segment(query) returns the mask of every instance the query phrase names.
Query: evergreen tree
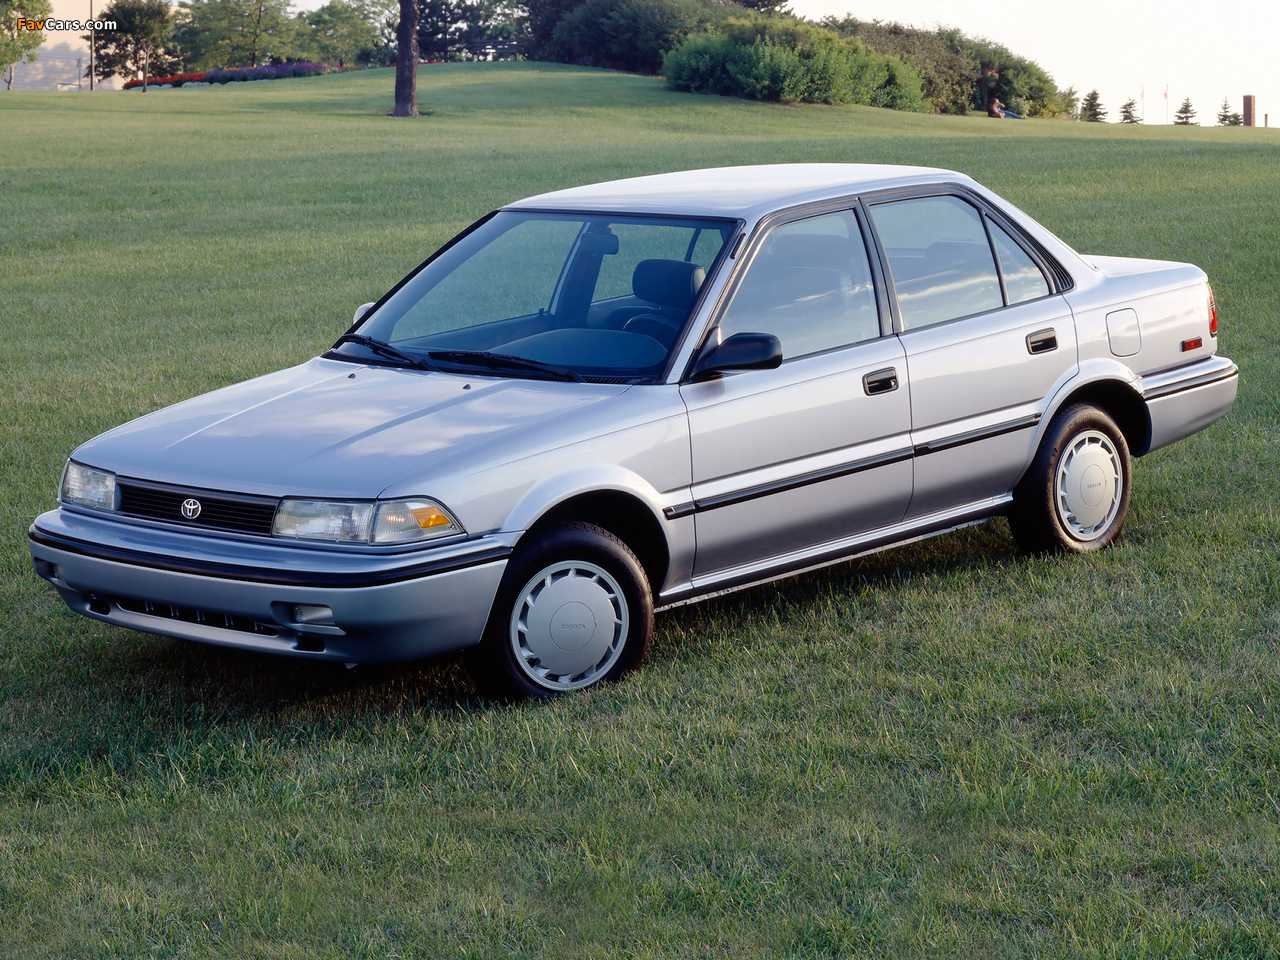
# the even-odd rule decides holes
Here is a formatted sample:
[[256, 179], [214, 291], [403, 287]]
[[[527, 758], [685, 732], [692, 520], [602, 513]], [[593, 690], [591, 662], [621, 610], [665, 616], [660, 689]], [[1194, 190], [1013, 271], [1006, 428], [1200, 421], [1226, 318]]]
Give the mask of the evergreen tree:
[[1188, 96], [1183, 102], [1176, 112], [1174, 121], [1175, 125], [1199, 125], [1193, 122], [1196, 115], [1197, 114]]
[[1089, 92], [1081, 102], [1080, 107], [1080, 119], [1089, 122], [1106, 122], [1107, 110], [1101, 105], [1099, 91], [1095, 89]]
[[1142, 123], [1136, 112], [1137, 108], [1136, 101], [1132, 98], [1124, 103], [1121, 108], [1121, 122], [1128, 124], [1135, 124]]
[[1217, 125], [1222, 126], [1230, 125], [1231, 113], [1228, 98], [1224, 97], [1221, 107], [1216, 119]]

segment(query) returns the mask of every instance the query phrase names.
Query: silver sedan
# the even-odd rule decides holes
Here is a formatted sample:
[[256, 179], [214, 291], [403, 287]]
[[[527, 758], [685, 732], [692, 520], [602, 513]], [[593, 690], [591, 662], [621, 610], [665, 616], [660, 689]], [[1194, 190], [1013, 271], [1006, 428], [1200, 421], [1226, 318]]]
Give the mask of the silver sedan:
[[197, 397], [116, 428], [76, 448], [64, 470], [58, 505], [29, 529], [34, 567], [77, 613], [133, 629], [222, 645], [347, 662], [407, 659], [468, 647], [479, 682], [496, 696], [549, 696], [618, 678], [643, 659], [657, 610], [1006, 515], [1019, 544], [1030, 551], [1103, 549], [1119, 536], [1130, 500], [1132, 460], [1213, 424], [1237, 395], [1237, 367], [1217, 354], [1217, 312], [1204, 272], [1188, 264], [1079, 255], [1028, 217], [963, 174], [926, 168], [819, 164], [698, 170], [580, 187], [517, 201], [483, 218], [431, 256], [378, 302], [361, 306], [350, 329], [324, 354], [301, 365]]

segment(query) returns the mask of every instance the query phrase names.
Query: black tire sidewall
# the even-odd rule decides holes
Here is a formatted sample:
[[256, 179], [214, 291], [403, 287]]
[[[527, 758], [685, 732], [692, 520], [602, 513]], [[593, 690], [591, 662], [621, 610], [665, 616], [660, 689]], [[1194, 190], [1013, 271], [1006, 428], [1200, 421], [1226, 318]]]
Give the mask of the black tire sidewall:
[[[1025, 549], [1083, 553], [1104, 549], [1112, 544], [1119, 535], [1126, 519], [1132, 489], [1132, 469], [1129, 449], [1123, 433], [1105, 412], [1092, 404], [1074, 404], [1056, 415], [1041, 443], [1032, 467], [1015, 493], [1015, 512], [1010, 518], [1016, 535]], [[1119, 456], [1121, 476], [1121, 498], [1115, 517], [1106, 533], [1095, 540], [1080, 540], [1073, 535], [1063, 522], [1056, 503], [1054, 490], [1058, 468], [1064, 454], [1077, 435], [1090, 430], [1098, 431], [1108, 438]]]
[[551, 698], [569, 691], [550, 690], [534, 682], [519, 665], [508, 634], [514, 605], [529, 580], [546, 566], [565, 560], [590, 562], [604, 568], [616, 581], [627, 605], [628, 629], [621, 655], [608, 672], [586, 689], [617, 680], [639, 665], [647, 652], [652, 633], [653, 605], [649, 581], [637, 557], [623, 542], [605, 530], [589, 523], [571, 522], [550, 529], [525, 546], [518, 547], [502, 578], [480, 645], [472, 651], [472, 671], [482, 692], [500, 699]]

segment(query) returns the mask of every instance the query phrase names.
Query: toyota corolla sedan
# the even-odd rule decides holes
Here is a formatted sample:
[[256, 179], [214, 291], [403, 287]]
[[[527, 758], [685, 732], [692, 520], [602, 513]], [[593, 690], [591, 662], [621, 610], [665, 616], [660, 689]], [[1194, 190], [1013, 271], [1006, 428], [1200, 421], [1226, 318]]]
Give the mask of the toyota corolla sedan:
[[814, 164], [697, 170], [579, 187], [520, 200], [484, 217], [436, 252], [377, 302], [359, 307], [352, 325], [325, 353], [298, 366], [199, 396], [115, 428], [74, 450], [62, 476], [58, 505], [29, 528], [33, 564], [76, 613], [136, 630], [233, 647], [351, 663], [409, 659], [466, 647], [484, 689], [505, 697], [555, 695], [619, 678], [644, 658], [657, 610], [1007, 515], [1016, 541], [1027, 550], [1096, 551], [1117, 539], [1130, 501], [1132, 461], [1218, 421], [1237, 396], [1237, 366], [1217, 354], [1217, 310], [1204, 272], [1186, 263], [1079, 255], [1030, 218], [963, 174], [919, 167]]

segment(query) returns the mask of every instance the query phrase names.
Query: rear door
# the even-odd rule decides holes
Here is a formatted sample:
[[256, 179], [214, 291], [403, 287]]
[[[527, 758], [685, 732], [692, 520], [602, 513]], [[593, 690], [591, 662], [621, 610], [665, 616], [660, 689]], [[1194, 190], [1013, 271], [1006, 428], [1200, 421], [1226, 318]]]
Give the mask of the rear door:
[[914, 490], [907, 518], [917, 518], [1008, 494], [1033, 454], [1031, 443], [1048, 395], [1077, 370], [1076, 336], [1071, 310], [1053, 285], [1052, 275], [1011, 224], [966, 195], [942, 194], [873, 201], [868, 206], [891, 279], [896, 324], [905, 351], [911, 386], [912, 441], [915, 453]]
[[883, 318], [860, 222], [851, 209], [776, 225], [761, 241], [713, 336], [722, 338], [746, 332], [774, 334], [783, 344], [783, 364], [777, 369], [736, 372], [714, 380], [680, 385], [690, 418], [697, 547], [694, 578], [776, 561], [826, 543], [901, 520], [911, 494], [910, 412], [904, 350]]

